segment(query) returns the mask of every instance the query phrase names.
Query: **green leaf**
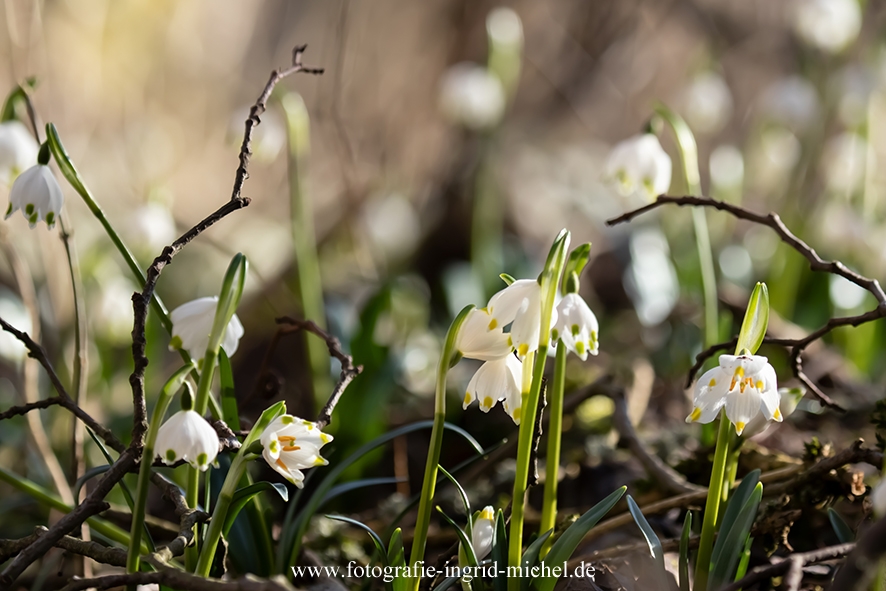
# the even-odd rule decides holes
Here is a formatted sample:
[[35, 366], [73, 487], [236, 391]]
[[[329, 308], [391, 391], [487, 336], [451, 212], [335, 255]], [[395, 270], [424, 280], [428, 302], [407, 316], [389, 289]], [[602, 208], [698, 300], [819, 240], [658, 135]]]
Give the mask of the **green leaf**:
[[692, 516], [691, 511], [687, 511], [684, 522], [680, 540], [679, 555], [679, 575], [680, 591], [690, 591], [690, 586], [689, 573], [690, 569], [689, 558], [689, 544], [691, 532]]
[[741, 354], [745, 349], [754, 355], [759, 348], [767, 331], [769, 315], [769, 296], [766, 284], [758, 282], [755, 287], [749, 300], [746, 312], [739, 335], [736, 347], [736, 354]]
[[388, 557], [383, 542], [373, 529], [359, 521], [345, 516], [333, 515], [325, 515], [325, 517], [334, 520], [339, 521], [353, 525], [367, 532], [372, 540], [380, 557], [385, 565], [388, 566]]
[[763, 485], [758, 482], [751, 495], [744, 504], [729, 531], [721, 527], [715, 546], [712, 561], [711, 575], [709, 579], [708, 588], [715, 589], [734, 580], [737, 566], [742, 555], [762, 497]]
[[746, 503], [753, 493], [755, 488], [758, 483], [761, 472], [759, 469], [755, 469], [744, 477], [727, 504], [726, 510], [720, 523], [719, 530], [720, 534], [714, 546], [712, 557], [712, 562], [716, 563], [721, 560], [723, 548], [721, 541], [725, 538], [725, 534], [733, 528], [735, 522], [738, 518]]
[[843, 544], [854, 542], [856, 538], [855, 534], [848, 524], [843, 519], [835, 509], [829, 507], [828, 512], [828, 518], [833, 528], [840, 543]]
[[229, 428], [236, 432], [241, 430], [239, 417], [238, 404], [235, 389], [232, 369], [229, 358], [223, 348], [219, 348], [219, 359], [220, 393], [222, 413], [222, 418]]
[[239, 513], [254, 496], [264, 491], [275, 490], [285, 502], [288, 500], [288, 490], [285, 485], [278, 483], [273, 483], [266, 481], [261, 481], [243, 488], [238, 489], [233, 496], [227, 515], [226, 514], [223, 530], [223, 534], [227, 536], [234, 521]]
[[[612, 493], [584, 514], [563, 533], [552, 546], [544, 562], [553, 565], [559, 565], [569, 560], [573, 553], [584, 537], [618, 502], [626, 491], [627, 487], [623, 486]], [[536, 588], [540, 591], [552, 591], [557, 581], [555, 576], [536, 578]]]
[[506, 285], [510, 286], [512, 284], [516, 281], [514, 277], [506, 273], [502, 273], [498, 276], [506, 283]]
[[456, 488], [462, 501], [465, 515], [469, 516], [468, 529], [469, 534], [471, 530], [470, 517], [472, 513], [469, 499], [467, 494], [463, 488], [455, 478], [446, 470], [438, 464], [438, 470], [448, 479], [449, 479]]
[[687, 186], [687, 190], [690, 195], [702, 195], [701, 191], [697, 143], [691, 130], [684, 120], [665, 105], [660, 103], [655, 108], [655, 114], [667, 121], [674, 132], [683, 173]]
[[664, 563], [663, 548], [660, 540], [646, 519], [639, 507], [634, 500], [631, 495], [627, 495], [627, 502], [629, 510], [635, 522], [640, 529], [647, 543], [652, 557], [663, 572], [665, 567]]
[[564, 269], [564, 278], [563, 293], [577, 293], [579, 290], [579, 279], [581, 274], [589, 259], [591, 247], [591, 243], [584, 243], [575, 248], [568, 256]]
[[400, 528], [397, 528], [393, 533], [389, 541], [387, 554], [388, 558], [388, 563], [393, 566], [401, 566], [405, 565], [405, 552], [402, 537], [402, 532]]
[[456, 533], [461, 543], [461, 548], [465, 553], [468, 564], [471, 567], [476, 567], [478, 563], [471, 539], [467, 535], [458, 525], [455, 521], [448, 516], [438, 505], [436, 509], [441, 515], [456, 531]]
[[[508, 534], [503, 512], [499, 509], [496, 513], [496, 519], [491, 551], [491, 556], [493, 564], [498, 568], [504, 567], [507, 563], [508, 559]], [[503, 576], [496, 576], [493, 580], [493, 591], [507, 591], [507, 578]]]
[[[521, 565], [524, 573], [526, 573], [534, 566], [538, 563], [539, 557], [542, 547], [553, 532], [553, 528], [545, 532], [541, 535], [529, 545], [522, 556]], [[525, 576], [521, 578], [521, 590], [528, 591], [533, 578]]]
[[741, 554], [741, 557], [734, 577], [734, 581], [738, 581], [745, 576], [750, 560], [751, 548], [753, 541], [753, 537], [748, 536]]

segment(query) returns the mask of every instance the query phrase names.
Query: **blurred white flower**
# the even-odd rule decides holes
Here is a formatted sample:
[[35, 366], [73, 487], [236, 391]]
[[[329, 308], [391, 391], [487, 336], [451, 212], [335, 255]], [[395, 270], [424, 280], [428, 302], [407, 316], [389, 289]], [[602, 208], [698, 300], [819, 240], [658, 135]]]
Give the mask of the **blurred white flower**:
[[39, 147], [36, 141], [24, 124], [16, 119], [0, 123], [0, 182], [7, 183], [13, 179], [22, 172], [35, 165], [37, 161]]
[[479, 400], [479, 407], [481, 411], [488, 412], [498, 401], [502, 401], [504, 409], [512, 418], [516, 425], [520, 424], [522, 401], [522, 364], [513, 354], [503, 358], [484, 362], [471, 379], [467, 387], [463, 405], [464, 410], [475, 400]]
[[505, 92], [499, 79], [483, 67], [475, 64], [464, 62], [451, 67], [445, 74], [441, 83], [441, 93], [440, 102], [443, 113], [452, 121], [474, 131], [480, 131], [490, 129], [499, 123], [503, 117], [506, 101]]
[[322, 432], [316, 424], [291, 415], [285, 414], [275, 419], [261, 434], [262, 454], [268, 464], [290, 482], [300, 488], [303, 488], [304, 475], [302, 470], [316, 466], [327, 465], [328, 461], [320, 456], [320, 448], [333, 440], [332, 436]]
[[489, 324], [494, 320], [487, 310], [474, 308], [470, 311], [459, 329], [456, 339], [456, 350], [464, 357], [483, 361], [500, 359], [511, 354], [514, 349], [509, 335], [503, 332], [500, 327], [493, 330], [489, 330]]
[[737, 434], [741, 435], [750, 421], [761, 412], [767, 420], [783, 421], [783, 417], [779, 408], [780, 399], [775, 372], [766, 357], [751, 355], [720, 355], [718, 365], [701, 376], [695, 386], [694, 407], [685, 422], [709, 423], [717, 417], [721, 409], [725, 407], [726, 417], [734, 424]]
[[744, 159], [741, 151], [733, 145], [724, 144], [717, 147], [711, 152], [709, 166], [711, 181], [714, 186], [723, 189], [731, 189], [741, 187], [744, 177]]
[[99, 297], [86, 300], [91, 304], [93, 315], [93, 320], [96, 332], [104, 338], [118, 344], [131, 343], [131, 333], [133, 326], [133, 311], [131, 298], [137, 287], [119, 274], [96, 278], [97, 287], [100, 291]]
[[858, 285], [841, 276], [830, 274], [829, 293], [832, 304], [838, 309], [845, 311], [852, 311], [857, 309], [863, 304], [866, 297], [869, 292]]
[[599, 328], [597, 319], [582, 297], [576, 293], [569, 293], [562, 298], [557, 306], [558, 318], [556, 325], [552, 332], [552, 341], [559, 340], [561, 344], [574, 353], [583, 361], [587, 359], [588, 353], [598, 355], [598, 334]]
[[[29, 334], [32, 330], [31, 316], [18, 295], [4, 286], [0, 286], [0, 316], [15, 328]], [[24, 344], [11, 333], [0, 330], [0, 357], [16, 364], [20, 363], [27, 356], [27, 350]]]
[[839, 135], [828, 140], [823, 151], [821, 163], [824, 171], [824, 176], [828, 189], [836, 193], [848, 197], [860, 190], [864, 180], [867, 151], [867, 142], [859, 135], [847, 132]]
[[811, 45], [828, 53], [836, 53], [842, 50], [855, 40], [861, 30], [862, 18], [861, 9], [857, 0], [799, 0], [796, 6], [795, 20], [794, 25], [798, 35]]
[[723, 77], [714, 72], [708, 71], [696, 76], [685, 90], [683, 98], [684, 110], [687, 121], [692, 129], [698, 133], [715, 133], [723, 128], [728, 121], [733, 109], [733, 100], [731, 92]]
[[15, 180], [9, 193], [10, 204], [4, 217], [8, 219], [15, 211], [21, 209], [32, 229], [38, 221], [45, 220], [48, 228], [53, 228], [64, 202], [62, 191], [51, 170], [47, 165], [37, 164], [20, 174]]
[[837, 111], [841, 120], [847, 127], [854, 128], [864, 123], [868, 116], [869, 101], [873, 92], [877, 89], [877, 80], [873, 70], [859, 64], [851, 64], [841, 69], [834, 77], [831, 90], [838, 100]]
[[492, 506], [486, 506], [478, 515], [472, 526], [471, 544], [474, 550], [475, 558], [479, 561], [486, 557], [491, 552], [495, 523], [495, 514]]
[[498, 44], [511, 46], [516, 45], [521, 45], [523, 40], [523, 32], [522, 23], [518, 15], [513, 9], [506, 7], [497, 7], [490, 12], [487, 17], [486, 22], [487, 33], [493, 42]]
[[645, 202], [667, 192], [671, 182], [672, 166], [671, 159], [663, 149], [657, 137], [652, 134], [640, 134], [618, 143], [612, 150], [606, 163], [605, 174], [606, 179], [611, 182], [622, 196], [629, 197], [637, 196]]
[[[511, 328], [509, 333], [511, 344], [515, 348], [519, 359], [524, 359], [529, 352], [537, 350], [539, 344], [541, 323], [541, 287], [538, 281], [533, 279], [521, 279], [514, 282], [491, 297], [486, 308], [491, 320], [487, 326], [489, 331], [500, 329], [511, 323]], [[556, 325], [557, 317], [556, 307], [552, 312], [551, 325]]]
[[155, 583], [150, 584], [138, 585], [137, 584], [136, 591], [160, 591], [159, 584]]
[[819, 110], [819, 96], [814, 86], [805, 78], [794, 75], [777, 81], [772, 84], [763, 92], [760, 102], [762, 110], [769, 118], [786, 125], [796, 130], [804, 128], [817, 117]]
[[155, 445], [155, 449], [165, 464], [171, 465], [180, 460], [184, 460], [194, 468], [205, 471], [215, 459], [218, 453], [219, 441], [217, 433], [207, 421], [194, 410], [181, 410], [172, 416], [159, 428]]
[[[261, 116], [261, 123], [253, 128], [253, 132], [251, 148], [254, 157], [258, 162], [266, 163], [274, 161], [286, 144], [287, 139], [285, 125], [280, 115], [275, 110], [267, 110]], [[227, 131], [228, 142], [239, 149], [242, 142], [245, 128], [245, 122], [250, 112], [250, 107], [244, 107], [237, 110], [231, 117]]]
[[[782, 417], [789, 417], [796, 409], [800, 400], [804, 397], [806, 390], [801, 387], [796, 387], [792, 388], [779, 388], [778, 391], [780, 397], [779, 410]], [[743, 435], [748, 438], [763, 434], [773, 423], [765, 418], [762, 413], [757, 413], [751, 420], [745, 428]]]
[[[195, 359], [203, 359], [208, 346], [218, 302], [218, 296], [212, 296], [195, 299], [176, 308], [169, 314], [173, 324], [172, 337], [169, 346], [170, 350], [185, 349]], [[244, 333], [244, 329], [238, 317], [234, 314], [225, 330], [221, 346], [229, 357], [235, 353], [240, 339]]]
[[636, 230], [630, 240], [631, 263], [625, 275], [625, 288], [634, 305], [640, 323], [647, 327], [658, 325], [666, 319], [677, 302], [679, 294], [676, 272], [670, 259], [668, 243], [661, 231], [651, 226]]
[[154, 201], [150, 201], [131, 210], [127, 220], [129, 242], [138, 253], [152, 258], [159, 255], [163, 248], [173, 242], [177, 237], [175, 221], [169, 208], [162, 204]]
[[878, 519], [882, 519], [886, 514], [886, 478], [882, 478], [873, 489], [870, 497], [874, 514]]

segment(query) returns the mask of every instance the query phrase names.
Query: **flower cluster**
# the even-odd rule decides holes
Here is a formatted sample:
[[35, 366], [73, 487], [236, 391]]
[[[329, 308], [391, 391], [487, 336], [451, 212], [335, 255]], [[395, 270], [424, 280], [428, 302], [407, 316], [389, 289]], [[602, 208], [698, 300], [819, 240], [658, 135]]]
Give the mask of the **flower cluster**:
[[[459, 330], [455, 347], [463, 357], [485, 361], [469, 382], [462, 406], [466, 408], [477, 399], [481, 411], [488, 412], [499, 400], [516, 424], [520, 424], [522, 405], [522, 362], [528, 354], [537, 350], [539, 346], [542, 317], [540, 284], [536, 280], [524, 279], [515, 281], [492, 297], [485, 308], [470, 310]], [[565, 295], [553, 311], [551, 321], [551, 333], [554, 344], [559, 341], [584, 361], [589, 353], [597, 354], [598, 321], [580, 295], [574, 293]], [[503, 330], [510, 325], [509, 333]]]

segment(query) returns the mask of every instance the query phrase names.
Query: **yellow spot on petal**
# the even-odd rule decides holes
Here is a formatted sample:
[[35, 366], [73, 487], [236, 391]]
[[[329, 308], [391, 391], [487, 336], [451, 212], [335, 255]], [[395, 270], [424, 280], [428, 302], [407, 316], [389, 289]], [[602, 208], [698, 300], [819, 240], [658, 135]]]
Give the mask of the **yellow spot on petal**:
[[755, 385], [756, 389], [762, 391], [764, 387], [764, 383], [760, 380], [758, 380]]
[[483, 406], [487, 408], [491, 408], [492, 407], [494, 403], [491, 397], [488, 396], [483, 399]]
[[314, 465], [317, 466], [326, 465], [326, 461], [322, 458], [319, 457], [314, 461]]
[[779, 408], [776, 408], [773, 414], [773, 419], [777, 421], [778, 421], [782, 420], [782, 416]]
[[487, 507], [482, 510], [479, 516], [479, 519], [493, 520], [495, 517], [494, 513], [491, 507]]
[[710, 388], [714, 388], [712, 387], [716, 386], [716, 379], [712, 378], [709, 382], [708, 387]]
[[739, 365], [736, 369], [734, 375], [738, 377], [744, 377], [744, 369], [743, 367]]
[[472, 402], [472, 398], [470, 392], [466, 392], [463, 402], [463, 405], [466, 406], [470, 404]]
[[521, 416], [521, 408], [518, 408], [513, 410], [512, 417], [513, 419], [516, 424], [519, 424]]
[[517, 349], [518, 355], [521, 359], [527, 355], [528, 353], [529, 345], [525, 343], [521, 343]]
[[744, 429], [745, 429], [746, 423], [742, 422], [736, 422], [735, 425], [737, 435], [741, 435]]
[[701, 409], [696, 407], [693, 410], [688, 419], [692, 422], [698, 421], [702, 413]]
[[488, 330], [494, 330], [498, 325], [496, 318], [492, 318], [489, 323], [488, 326]]
[[325, 444], [325, 443], [329, 443], [332, 439], [331, 438], [328, 434], [322, 433], [321, 432], [320, 437], [321, 441]]

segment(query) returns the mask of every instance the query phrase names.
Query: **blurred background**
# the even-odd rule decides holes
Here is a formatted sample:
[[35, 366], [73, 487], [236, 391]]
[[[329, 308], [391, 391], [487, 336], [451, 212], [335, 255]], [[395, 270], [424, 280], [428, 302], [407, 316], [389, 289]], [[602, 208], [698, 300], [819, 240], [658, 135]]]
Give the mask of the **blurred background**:
[[[697, 137], [703, 192], [762, 213], [774, 211], [825, 258], [838, 258], [865, 276], [881, 278], [886, 267], [886, 52], [883, 5], [852, 0], [489, 1], [203, 1], [5, 0], [0, 15], [0, 85], [5, 93], [29, 76], [38, 78], [33, 98], [41, 120], [55, 123], [68, 152], [109, 217], [145, 267], [173, 239], [229, 199], [245, 117], [274, 68], [288, 65], [293, 46], [306, 43], [305, 64], [326, 69], [322, 76], [298, 74], [282, 82], [256, 132], [252, 166], [243, 192], [253, 203], [210, 229], [165, 270], [157, 290], [170, 307], [218, 292], [225, 266], [236, 251], [247, 254], [252, 269], [239, 313], [247, 332], [233, 361], [244, 417], [253, 418], [274, 399], [285, 398], [294, 413], [313, 417], [338, 368], [310, 351], [301, 337], [287, 337], [269, 358], [269, 375], [258, 376], [278, 315], [323, 319], [365, 370], [349, 389], [332, 424], [338, 455], [395, 426], [431, 415], [434, 377], [442, 336], [455, 313], [468, 302], [480, 305], [500, 287], [496, 275], [536, 276], [551, 242], [561, 227], [594, 246], [581, 291], [601, 321], [601, 354], [584, 363], [570, 359], [572, 390], [609, 373], [631, 389], [630, 413], [663, 456], [674, 461], [698, 444], [698, 427], [682, 424], [690, 408], [682, 381], [703, 345], [701, 279], [690, 211], [667, 207], [612, 229], [604, 221], [644, 202], [614, 189], [605, 168], [611, 146], [644, 130], [659, 100], [683, 117]], [[753, 282], [767, 280], [773, 304], [771, 335], [789, 338], [815, 329], [832, 316], [858, 313], [876, 306], [871, 295], [838, 278], [815, 273], [771, 231], [707, 211], [717, 275], [723, 341], [735, 333]], [[89, 336], [89, 411], [128, 437], [132, 281], [122, 261], [79, 197], [65, 185], [66, 206], [85, 281]], [[807, 397], [796, 415], [770, 435], [767, 444], [797, 455], [813, 427], [823, 440], [847, 441], [869, 429], [867, 418], [885, 383], [883, 323], [835, 331], [806, 356], [806, 373], [850, 412], [838, 418]], [[73, 303], [63, 247], [56, 233], [15, 216], [2, 224], [3, 243], [17, 252], [33, 277], [45, 344], [66, 381], [73, 349]], [[579, 482], [594, 465], [625, 458], [610, 433], [611, 400], [595, 395], [581, 403], [570, 422], [567, 477]], [[450, 375], [452, 417], [487, 444], [515, 431], [498, 406], [487, 416], [460, 409], [461, 393], [475, 366], [463, 362]], [[381, 471], [406, 478], [397, 492], [415, 492], [426, 447], [419, 436], [358, 466], [355, 473]], [[29, 445], [25, 420], [15, 419], [0, 429], [0, 464], [45, 484], [50, 476]], [[0, 408], [20, 403], [22, 350], [9, 339], [1, 341]], [[158, 323], [149, 334], [148, 392], [156, 392], [178, 361]], [[8, 255], [0, 264], [0, 316], [30, 331]], [[51, 411], [42, 414], [56, 449], [65, 447], [68, 417]], [[315, 241], [320, 276], [302, 273], [296, 252], [311, 252]], [[766, 347], [783, 381], [792, 386], [785, 351]], [[1, 535], [11, 538], [32, 526], [15, 519], [0, 518]], [[5, 512], [23, 503], [40, 514], [25, 498], [4, 496]], [[613, 471], [600, 491], [625, 482], [626, 473]], [[672, 135], [661, 133], [663, 148], [677, 161]], [[563, 506], [580, 507], [594, 494], [584, 491]], [[670, 194], [686, 191], [676, 168]], [[87, 445], [91, 464], [104, 461]]]

